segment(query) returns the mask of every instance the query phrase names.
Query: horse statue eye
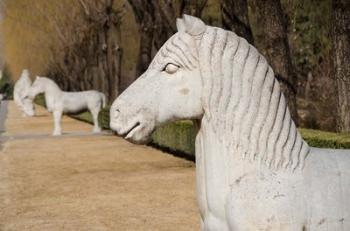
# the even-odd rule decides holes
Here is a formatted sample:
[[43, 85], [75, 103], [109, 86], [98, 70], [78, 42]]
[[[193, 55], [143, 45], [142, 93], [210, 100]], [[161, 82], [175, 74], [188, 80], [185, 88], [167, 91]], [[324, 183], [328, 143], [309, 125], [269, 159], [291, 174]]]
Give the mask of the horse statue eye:
[[169, 63], [165, 66], [164, 71], [168, 73], [168, 74], [172, 74], [176, 72], [179, 68], [180, 67], [176, 65], [171, 63]]

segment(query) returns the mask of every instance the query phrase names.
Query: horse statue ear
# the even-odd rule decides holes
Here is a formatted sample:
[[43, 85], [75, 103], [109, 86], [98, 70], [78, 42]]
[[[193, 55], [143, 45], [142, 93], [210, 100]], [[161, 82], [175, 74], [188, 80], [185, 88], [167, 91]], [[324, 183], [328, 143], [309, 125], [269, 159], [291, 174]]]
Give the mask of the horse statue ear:
[[202, 20], [196, 17], [184, 14], [183, 16], [183, 20], [186, 30], [186, 32], [193, 36], [198, 36], [204, 33], [206, 29], [206, 25], [205, 24]]
[[176, 20], [176, 24], [178, 32], [186, 32], [191, 35], [194, 36], [198, 36], [204, 33], [206, 29], [206, 26], [204, 22], [200, 19], [196, 17], [188, 15], [184, 14], [186, 15], [183, 15], [183, 18], [179, 18]]
[[176, 21], [176, 25], [178, 32], [186, 32], [186, 26], [184, 20], [180, 18], [177, 18]]

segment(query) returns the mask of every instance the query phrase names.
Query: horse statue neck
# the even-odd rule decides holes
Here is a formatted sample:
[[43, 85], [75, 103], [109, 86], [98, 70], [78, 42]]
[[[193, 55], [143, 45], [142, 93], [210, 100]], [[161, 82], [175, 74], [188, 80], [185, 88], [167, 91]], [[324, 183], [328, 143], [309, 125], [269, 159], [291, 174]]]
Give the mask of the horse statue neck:
[[41, 77], [45, 83], [44, 87], [44, 91], [45, 95], [56, 96], [58, 96], [63, 92], [59, 87], [54, 81], [50, 79], [45, 77]]
[[54, 81], [50, 79], [45, 77], [41, 77], [43, 82], [44, 82], [44, 91], [45, 101], [48, 109], [51, 111], [53, 110], [55, 106], [54, 105], [57, 98], [61, 98], [63, 92]]

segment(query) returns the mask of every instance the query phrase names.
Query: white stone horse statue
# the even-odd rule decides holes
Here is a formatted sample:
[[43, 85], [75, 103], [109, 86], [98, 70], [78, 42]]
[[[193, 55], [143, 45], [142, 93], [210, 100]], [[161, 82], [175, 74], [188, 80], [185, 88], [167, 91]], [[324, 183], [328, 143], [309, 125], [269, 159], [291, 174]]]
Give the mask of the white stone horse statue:
[[98, 115], [102, 107], [106, 107], [106, 99], [104, 94], [100, 92], [93, 90], [77, 92], [68, 92], [62, 91], [59, 87], [54, 81], [50, 79], [45, 77], [41, 77], [37, 76], [30, 89], [28, 95], [29, 98], [34, 99], [37, 94], [44, 93], [46, 105], [49, 112], [53, 113], [54, 121], [54, 128], [53, 135], [62, 135], [61, 122], [61, 118], [63, 113], [71, 114], [72, 113], [77, 113], [88, 110], [91, 112], [93, 119], [94, 124], [93, 131], [95, 134], [101, 131], [98, 122]]
[[286, 230], [291, 231], [350, 230], [350, 152], [346, 150], [337, 150], [310, 148], [302, 138], [291, 118], [285, 98], [271, 68], [264, 57], [244, 39], [229, 31], [205, 25], [200, 19], [185, 15], [183, 19], [178, 19], [177, 24], [178, 32], [167, 41], [157, 54], [146, 72], [115, 100], [110, 111], [110, 125], [113, 130], [127, 139], [137, 143], [145, 142], [156, 127], [167, 122], [182, 119], [196, 119], [200, 128], [196, 140], [196, 172], [197, 194], [202, 230], [231, 231]]
[[20, 77], [16, 82], [14, 86], [13, 97], [14, 97], [14, 101], [18, 107], [22, 110], [23, 114], [23, 116], [34, 116], [34, 108], [33, 103], [31, 99], [26, 98], [27, 94], [32, 82], [31, 83], [30, 75], [28, 70], [24, 69]]

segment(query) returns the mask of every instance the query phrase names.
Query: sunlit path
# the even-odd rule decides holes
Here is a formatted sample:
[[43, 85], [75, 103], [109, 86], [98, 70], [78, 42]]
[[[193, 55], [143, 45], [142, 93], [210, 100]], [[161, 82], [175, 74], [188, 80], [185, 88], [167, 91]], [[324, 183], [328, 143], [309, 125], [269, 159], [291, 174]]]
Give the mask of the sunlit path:
[[195, 195], [195, 184], [194, 163], [176, 158], [149, 147], [133, 145], [108, 133], [97, 135], [91, 135], [91, 126], [67, 117], [63, 118], [63, 136], [54, 139], [49, 135], [52, 131], [52, 117], [42, 108], [37, 108], [38, 117], [30, 118], [23, 118], [13, 103], [9, 101], [4, 133], [1, 138], [0, 165], [0, 230], [199, 230], [198, 217]]

